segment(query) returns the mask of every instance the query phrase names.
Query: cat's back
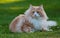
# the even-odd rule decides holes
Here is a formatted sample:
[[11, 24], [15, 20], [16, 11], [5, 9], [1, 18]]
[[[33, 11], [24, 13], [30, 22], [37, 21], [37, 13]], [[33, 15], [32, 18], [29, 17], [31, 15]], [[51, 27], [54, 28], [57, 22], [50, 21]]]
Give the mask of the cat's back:
[[21, 23], [22, 21], [23, 23], [26, 17], [24, 14], [21, 14], [19, 15], [13, 19], [9, 26], [9, 28], [12, 32], [16, 32], [16, 26], [19, 26], [19, 22], [20, 24], [21, 25], [20, 21]]

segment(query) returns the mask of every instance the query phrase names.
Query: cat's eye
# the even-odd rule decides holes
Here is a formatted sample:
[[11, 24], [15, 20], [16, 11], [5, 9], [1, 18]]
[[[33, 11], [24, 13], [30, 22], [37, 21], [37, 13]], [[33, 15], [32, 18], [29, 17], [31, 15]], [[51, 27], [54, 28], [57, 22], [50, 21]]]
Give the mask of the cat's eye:
[[39, 11], [36, 12], [39, 13]]
[[31, 12], [34, 13], [36, 11]]

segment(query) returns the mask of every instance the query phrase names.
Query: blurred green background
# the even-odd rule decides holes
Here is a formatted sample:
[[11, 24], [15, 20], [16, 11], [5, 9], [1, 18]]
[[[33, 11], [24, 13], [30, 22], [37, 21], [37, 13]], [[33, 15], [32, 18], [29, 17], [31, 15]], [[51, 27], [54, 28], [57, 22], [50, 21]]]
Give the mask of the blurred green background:
[[[39, 37], [44, 38], [60, 38], [60, 0], [0, 0], [0, 38], [41, 38]], [[56, 27], [52, 27], [52, 29], [55, 31], [51, 32], [41, 32], [37, 31], [39, 32], [29, 33], [11, 33], [9, 30], [9, 25], [10, 23], [13, 19], [14, 18], [20, 14], [22, 14], [28, 9], [30, 4], [31, 4], [35, 6], [40, 6], [38, 5], [43, 4], [45, 10], [50, 20], [52, 20], [57, 21], [58, 25]]]

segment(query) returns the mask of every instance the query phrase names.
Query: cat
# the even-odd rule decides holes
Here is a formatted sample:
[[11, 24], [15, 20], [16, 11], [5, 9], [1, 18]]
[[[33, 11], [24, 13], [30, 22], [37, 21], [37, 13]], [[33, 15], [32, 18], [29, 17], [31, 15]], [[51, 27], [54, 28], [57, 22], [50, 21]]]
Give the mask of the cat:
[[56, 26], [57, 23], [54, 21], [47, 21], [48, 19], [48, 17], [44, 10], [43, 5], [38, 6], [34, 6], [30, 5], [30, 7], [26, 10], [24, 14], [21, 14], [13, 19], [14, 20], [10, 23], [9, 28], [11, 31], [12, 32], [34, 32], [38, 30], [48, 31], [52, 31], [49, 29], [49, 27], [54, 26]]
[[38, 6], [34, 6], [30, 5], [30, 7], [24, 14], [29, 17], [30, 22], [33, 24], [35, 30], [39, 30], [46, 31], [53, 31], [52, 29], [48, 29], [50, 28], [48, 27], [55, 26], [58, 24], [54, 21], [46, 21], [49, 19], [43, 7], [43, 5]]

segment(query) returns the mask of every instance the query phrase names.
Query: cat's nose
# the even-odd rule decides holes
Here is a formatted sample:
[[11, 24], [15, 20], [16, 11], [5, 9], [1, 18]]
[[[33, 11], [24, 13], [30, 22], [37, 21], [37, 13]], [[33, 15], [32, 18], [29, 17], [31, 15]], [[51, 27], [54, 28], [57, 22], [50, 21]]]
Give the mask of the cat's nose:
[[35, 14], [35, 16], [36, 16], [36, 15]]
[[36, 12], [35, 11], [34, 16], [41, 16]]

